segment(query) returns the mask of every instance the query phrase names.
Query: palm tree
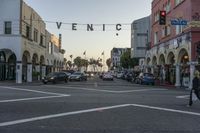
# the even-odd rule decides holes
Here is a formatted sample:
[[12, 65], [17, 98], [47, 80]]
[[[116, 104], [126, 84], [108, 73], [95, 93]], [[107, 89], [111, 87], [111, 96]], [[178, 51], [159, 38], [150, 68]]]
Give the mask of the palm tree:
[[72, 62], [71, 61], [67, 61], [67, 64], [71, 70], [72, 64]]
[[64, 68], [66, 68], [67, 64], [67, 60], [68, 59], [64, 58]]
[[92, 58], [91, 58], [89, 62], [89, 64], [93, 66], [94, 71], [95, 73], [98, 65], [99, 67], [99, 61]]
[[86, 72], [89, 64], [89, 61], [85, 59], [82, 59], [82, 67], [85, 67], [85, 70]]
[[110, 69], [111, 65], [111, 58], [110, 58], [106, 60], [106, 63], [109, 69]]

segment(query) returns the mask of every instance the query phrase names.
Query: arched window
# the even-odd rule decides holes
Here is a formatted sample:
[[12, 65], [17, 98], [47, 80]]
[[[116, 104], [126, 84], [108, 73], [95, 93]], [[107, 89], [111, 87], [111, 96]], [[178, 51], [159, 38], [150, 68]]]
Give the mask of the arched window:
[[3, 62], [5, 62], [5, 56], [4, 52], [0, 52], [0, 60], [1, 64]]

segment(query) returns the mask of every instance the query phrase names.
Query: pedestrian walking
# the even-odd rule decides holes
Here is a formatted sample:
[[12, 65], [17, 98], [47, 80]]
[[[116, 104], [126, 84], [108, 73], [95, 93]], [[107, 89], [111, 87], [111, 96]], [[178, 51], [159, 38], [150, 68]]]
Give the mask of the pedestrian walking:
[[192, 89], [190, 92], [189, 106], [192, 106], [194, 100], [195, 102], [198, 98], [200, 100], [199, 94], [200, 88], [200, 82], [199, 75], [200, 77], [199, 71], [196, 70], [194, 73], [194, 77], [192, 81], [193, 84]]

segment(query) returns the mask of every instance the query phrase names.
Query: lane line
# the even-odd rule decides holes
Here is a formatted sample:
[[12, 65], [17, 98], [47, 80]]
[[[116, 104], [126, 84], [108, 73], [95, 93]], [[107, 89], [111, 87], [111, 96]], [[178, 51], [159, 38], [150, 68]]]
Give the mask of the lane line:
[[65, 96], [67, 94], [56, 93], [50, 92], [40, 91], [36, 90], [24, 89], [20, 88], [10, 87], [0, 86], [2, 88], [13, 90], [18, 90], [23, 91], [32, 92], [44, 94], [53, 95]]
[[124, 93], [135, 92], [150, 91], [165, 91], [168, 89], [145, 89], [131, 90], [118, 91], [114, 91], [102, 89], [98, 89], [88, 88], [72, 87], [58, 86], [54, 86], [46, 85], [44, 86], [52, 87], [61, 88], [76, 89], [82, 90], [95, 91], [103, 92], [118, 93]]
[[60, 117], [73, 115], [86, 113], [99, 111], [100, 110], [108, 110], [117, 108], [121, 108], [130, 106], [130, 104], [124, 104], [120, 105], [111, 106], [96, 108], [84, 110], [70, 112], [55, 114], [43, 116], [35, 117], [31, 118], [23, 119], [12, 121], [11, 121], [0, 123], [0, 127], [2, 127], [14, 125], [24, 123], [36, 121], [41, 120], [53, 118], [57, 118]]
[[8, 103], [13, 102], [24, 101], [33, 100], [46, 99], [54, 98], [67, 97], [71, 95], [59, 95], [57, 96], [52, 96], [40, 97], [26, 98], [16, 99], [4, 100], [0, 100], [0, 103]]
[[180, 96], [176, 96], [176, 98], [185, 99], [189, 99], [189, 95], [184, 95]]
[[139, 89], [137, 90], [128, 90], [122, 91], [118, 91], [116, 92], [123, 93], [132, 92], [136, 92], [149, 91], [166, 91], [168, 89]]
[[200, 116], [200, 113], [194, 112], [185, 111], [181, 110], [172, 109], [159, 107], [152, 106], [146, 105], [135, 104], [131, 104], [131, 106], [143, 108], [147, 108], [150, 109], [163, 111], [170, 112], [178, 113], [191, 115]]

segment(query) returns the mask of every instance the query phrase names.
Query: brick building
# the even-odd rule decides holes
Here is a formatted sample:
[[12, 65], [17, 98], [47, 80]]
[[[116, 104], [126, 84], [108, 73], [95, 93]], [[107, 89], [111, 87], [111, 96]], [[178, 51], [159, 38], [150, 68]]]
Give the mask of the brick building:
[[[198, 0], [153, 0], [152, 5], [152, 20], [151, 43], [151, 50], [147, 51], [146, 58], [146, 63], [147, 69], [151, 70], [154, 75], [161, 79], [165, 79], [166, 83], [173, 84], [177, 86], [183, 85], [191, 88], [192, 84], [191, 80], [193, 79], [193, 73], [196, 68], [197, 70], [198, 60], [199, 56], [196, 51], [196, 46], [200, 38], [200, 1]], [[165, 10], [167, 14], [167, 18], [166, 25], [159, 25], [159, 14], [161, 10]], [[179, 21], [183, 20], [187, 20], [188, 24], [186, 25], [171, 25], [171, 20], [175, 20]]]

